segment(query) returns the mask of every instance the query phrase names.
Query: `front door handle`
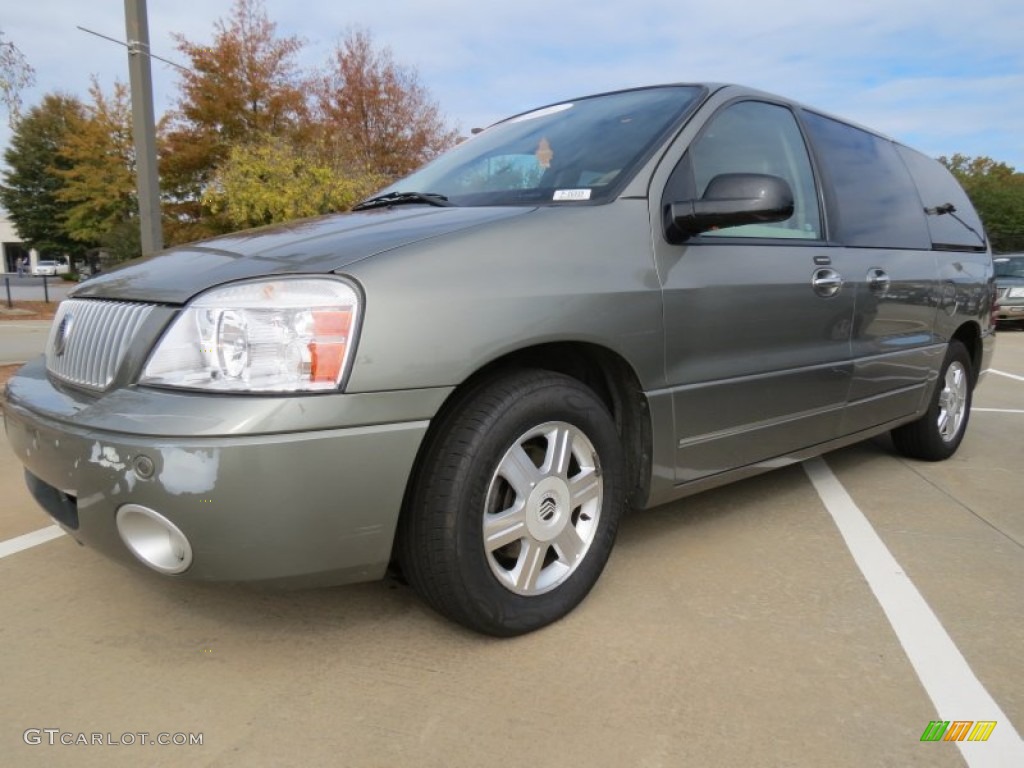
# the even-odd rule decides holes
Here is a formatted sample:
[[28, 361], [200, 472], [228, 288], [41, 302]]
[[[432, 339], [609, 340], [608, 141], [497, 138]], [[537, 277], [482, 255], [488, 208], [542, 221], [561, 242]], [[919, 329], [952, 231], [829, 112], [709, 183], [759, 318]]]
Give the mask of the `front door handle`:
[[866, 279], [869, 289], [873, 292], [882, 294], [886, 293], [890, 285], [891, 281], [887, 273], [882, 268], [871, 268], [868, 272]]
[[844, 281], [840, 273], [830, 268], [822, 268], [816, 270], [812, 277], [812, 286], [815, 292], [820, 296], [826, 298], [836, 296], [840, 291]]

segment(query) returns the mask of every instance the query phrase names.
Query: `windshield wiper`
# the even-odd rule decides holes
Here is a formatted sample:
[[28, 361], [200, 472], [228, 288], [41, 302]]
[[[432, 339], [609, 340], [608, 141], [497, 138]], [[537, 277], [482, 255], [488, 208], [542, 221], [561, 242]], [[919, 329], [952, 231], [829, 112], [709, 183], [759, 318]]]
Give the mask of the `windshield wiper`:
[[438, 193], [404, 192], [391, 192], [364, 200], [353, 207], [351, 211], [360, 211], [374, 208], [413, 203], [427, 204], [440, 207], [449, 207], [455, 205], [449, 202], [446, 196]]
[[958, 216], [956, 214], [956, 207], [951, 203], [948, 202], [934, 207], [925, 207], [924, 211], [927, 215], [934, 216], [949, 215], [955, 220], [979, 239], [982, 247], [985, 247], [985, 238], [979, 232]]

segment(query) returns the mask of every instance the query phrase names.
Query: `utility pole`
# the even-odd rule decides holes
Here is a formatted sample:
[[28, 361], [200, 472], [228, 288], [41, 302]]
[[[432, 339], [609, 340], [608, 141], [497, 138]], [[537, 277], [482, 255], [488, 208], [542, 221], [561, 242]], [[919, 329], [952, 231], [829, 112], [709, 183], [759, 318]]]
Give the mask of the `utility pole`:
[[137, 187], [141, 232], [142, 255], [147, 256], [163, 249], [163, 245], [159, 182], [156, 151], [155, 122], [147, 10], [145, 0], [125, 0], [125, 12], [133, 125], [133, 136], [136, 154]]

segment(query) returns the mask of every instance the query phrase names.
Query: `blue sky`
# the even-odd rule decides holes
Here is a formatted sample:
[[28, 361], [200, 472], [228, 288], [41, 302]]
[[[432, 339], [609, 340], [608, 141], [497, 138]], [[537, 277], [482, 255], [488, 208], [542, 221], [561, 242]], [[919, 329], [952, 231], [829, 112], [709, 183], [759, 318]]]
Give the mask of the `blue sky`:
[[[463, 131], [542, 104], [615, 88], [663, 82], [702, 81], [738, 82], [788, 96], [882, 131], [929, 154], [987, 155], [1024, 171], [1024, 4], [1019, 0], [858, 0], [842, 3], [800, 0], [769, 3], [746, 0], [602, 0], [521, 0], [498, 3], [464, 0], [387, 0], [376, 2], [341, 0], [265, 0], [268, 13], [282, 34], [296, 34], [306, 42], [302, 64], [324, 63], [338, 38], [353, 26], [366, 28], [404, 64], [413, 65], [447, 117]], [[37, 85], [24, 96], [30, 106], [48, 91], [59, 90], [85, 96], [92, 73], [108, 88], [116, 78], [128, 80], [125, 49], [77, 30], [77, 24], [120, 39], [124, 37], [123, 0], [37, 0], [6, 4], [0, 23], [6, 38], [20, 47], [37, 71]], [[214, 20], [227, 16], [231, 0], [148, 0], [153, 53], [180, 60], [170, 34], [178, 31], [196, 43], [212, 40]], [[175, 70], [155, 61], [154, 78], [158, 113], [175, 98]], [[8, 145], [9, 129], [0, 127], [0, 148]]]

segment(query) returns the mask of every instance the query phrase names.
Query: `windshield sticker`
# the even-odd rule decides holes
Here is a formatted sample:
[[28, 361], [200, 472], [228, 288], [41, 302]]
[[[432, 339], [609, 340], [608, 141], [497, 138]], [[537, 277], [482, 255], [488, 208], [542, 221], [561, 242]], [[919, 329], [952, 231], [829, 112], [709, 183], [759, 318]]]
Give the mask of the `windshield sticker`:
[[553, 201], [585, 201], [591, 199], [591, 189], [574, 189], [570, 190], [559, 190], [555, 191]]
[[573, 108], [574, 104], [570, 103], [563, 103], [565, 104], [556, 105], [533, 111], [506, 121], [511, 124], [527, 121], [559, 113]]

